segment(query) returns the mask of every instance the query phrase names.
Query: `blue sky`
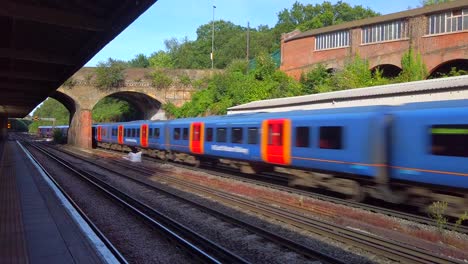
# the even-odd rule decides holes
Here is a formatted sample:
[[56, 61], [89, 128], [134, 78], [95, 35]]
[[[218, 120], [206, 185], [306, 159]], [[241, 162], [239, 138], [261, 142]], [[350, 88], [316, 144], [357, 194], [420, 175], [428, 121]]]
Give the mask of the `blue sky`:
[[[212, 22], [213, 6], [215, 4], [215, 20], [221, 19], [245, 26], [249, 21], [252, 28], [261, 25], [267, 25], [272, 28], [277, 22], [277, 14], [284, 9], [290, 9], [296, 0], [171, 0], [159, 0], [89, 61], [85, 66], [94, 66], [99, 62], [111, 57], [116, 59], [127, 60], [134, 58], [136, 54], [142, 53], [148, 55], [155, 51], [165, 50], [164, 40], [172, 38], [182, 39], [187, 36], [191, 40], [196, 39], [196, 29], [201, 25]], [[351, 5], [361, 5], [383, 14], [387, 14], [402, 11], [420, 6], [420, 0], [344, 0]], [[320, 3], [324, 1], [315, 1], [297, 0], [299, 2], [305, 4], [314, 4]], [[332, 0], [335, 4], [338, 1]]]

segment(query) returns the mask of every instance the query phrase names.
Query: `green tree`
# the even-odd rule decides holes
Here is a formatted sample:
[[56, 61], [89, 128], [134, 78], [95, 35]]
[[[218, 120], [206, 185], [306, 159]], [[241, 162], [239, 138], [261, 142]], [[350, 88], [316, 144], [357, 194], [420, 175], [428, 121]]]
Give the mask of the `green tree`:
[[128, 64], [129, 67], [142, 68], [146, 68], [150, 66], [150, 64], [148, 58], [143, 54], [139, 54], [135, 56], [135, 58], [129, 61]]
[[[33, 116], [37, 116], [41, 118], [56, 118], [56, 122], [55, 125], [68, 125], [69, 123], [70, 115], [69, 111], [65, 107], [65, 106], [58, 101], [52, 98], [48, 98], [34, 111]], [[29, 131], [36, 134], [38, 126], [51, 126], [53, 123], [50, 121], [35, 121], [29, 125]]]
[[150, 67], [167, 68], [174, 68], [174, 63], [169, 53], [161, 50], [160, 51], [152, 53], [150, 56], [148, 60], [149, 60], [149, 65]]
[[129, 102], [115, 98], [111, 97], [105, 97], [97, 103], [93, 109], [92, 114], [93, 122], [118, 122], [135, 120], [138, 112]]
[[274, 29], [275, 36], [279, 39], [280, 35], [283, 33], [290, 32], [296, 29], [303, 31], [329, 26], [341, 23], [376, 16], [381, 14], [375, 12], [368, 8], [365, 8], [359, 5], [353, 7], [342, 1], [338, 1], [335, 5], [328, 1], [326, 1], [321, 4], [302, 4], [296, 1], [291, 8], [282, 10], [278, 15], [278, 21]]
[[181, 108], [177, 108], [171, 102], [163, 106], [168, 116], [177, 118], [184, 117], [203, 116], [217, 114], [225, 114], [228, 108], [235, 105], [246, 103], [252, 101], [266, 99], [289, 96], [293, 96], [302, 94], [302, 88], [299, 83], [286, 75], [286, 74], [275, 69], [274, 63], [269, 56], [263, 55], [256, 58], [259, 63], [259, 67], [254, 71], [247, 73], [247, 60], [235, 60], [228, 66], [226, 72], [216, 74], [205, 82], [204, 89], [200, 90], [192, 95], [192, 100], [184, 104]]
[[422, 0], [421, 3], [424, 6], [438, 4], [450, 2], [455, 1], [453, 0]]
[[113, 89], [122, 85], [124, 80], [124, 76], [123, 71], [128, 65], [124, 62], [110, 58], [105, 62], [99, 62], [96, 68], [96, 88], [103, 90], [109, 90]]

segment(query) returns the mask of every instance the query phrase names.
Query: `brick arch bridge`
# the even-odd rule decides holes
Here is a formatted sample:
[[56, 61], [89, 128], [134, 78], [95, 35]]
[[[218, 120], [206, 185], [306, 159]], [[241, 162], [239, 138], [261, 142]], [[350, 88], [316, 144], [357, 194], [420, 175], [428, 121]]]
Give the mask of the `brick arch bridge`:
[[164, 70], [164, 74], [172, 79], [172, 84], [162, 87], [155, 87], [150, 76], [154, 69], [128, 69], [124, 71], [125, 79], [120, 87], [109, 89], [96, 89], [95, 82], [96, 77], [94, 68], [83, 68], [76, 73], [55, 92], [50, 96], [63, 104], [70, 111], [70, 127], [68, 135], [68, 143], [83, 148], [91, 148], [91, 142], [92, 111], [95, 105], [101, 100], [106, 97], [112, 97], [121, 99], [129, 102], [139, 111], [138, 119], [149, 119], [153, 120], [166, 118], [161, 106], [166, 103], [171, 102], [177, 106], [180, 106], [191, 99], [192, 94], [195, 90], [192, 83], [214, 73], [210, 70]]

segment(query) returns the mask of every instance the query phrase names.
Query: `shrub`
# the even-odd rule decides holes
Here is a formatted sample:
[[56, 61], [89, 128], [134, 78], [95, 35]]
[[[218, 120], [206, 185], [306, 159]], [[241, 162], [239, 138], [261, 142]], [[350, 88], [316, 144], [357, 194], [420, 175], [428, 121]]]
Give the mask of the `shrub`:
[[96, 70], [96, 81], [95, 86], [100, 90], [111, 90], [115, 88], [123, 86], [124, 76], [123, 72], [126, 67], [125, 63], [109, 58], [107, 62], [102, 62], [98, 63]]
[[154, 72], [151, 75], [152, 83], [156, 88], [161, 89], [169, 87], [173, 82], [173, 81], [162, 69], [156, 68]]

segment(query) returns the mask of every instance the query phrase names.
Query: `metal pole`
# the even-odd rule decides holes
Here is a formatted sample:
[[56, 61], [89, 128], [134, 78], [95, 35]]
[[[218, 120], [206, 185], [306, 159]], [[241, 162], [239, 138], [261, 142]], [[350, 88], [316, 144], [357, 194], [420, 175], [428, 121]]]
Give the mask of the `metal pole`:
[[215, 10], [216, 6], [214, 4], [213, 7], [213, 11], [212, 28], [212, 42], [211, 57], [211, 61], [212, 67], [210, 68], [214, 69], [214, 18]]
[[250, 29], [249, 23], [248, 21], [247, 34], [247, 41], [246, 54], [246, 58], [248, 62], [249, 60], [249, 49], [250, 35], [250, 31], [249, 33]]

